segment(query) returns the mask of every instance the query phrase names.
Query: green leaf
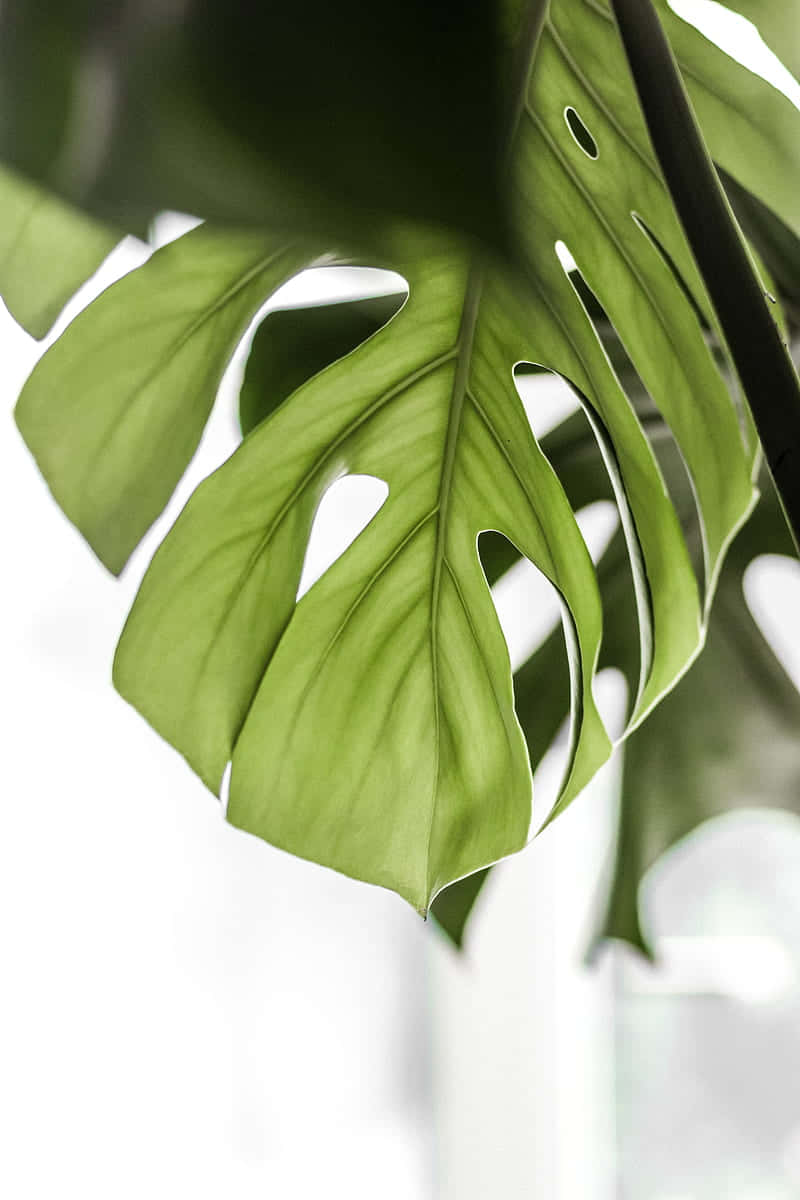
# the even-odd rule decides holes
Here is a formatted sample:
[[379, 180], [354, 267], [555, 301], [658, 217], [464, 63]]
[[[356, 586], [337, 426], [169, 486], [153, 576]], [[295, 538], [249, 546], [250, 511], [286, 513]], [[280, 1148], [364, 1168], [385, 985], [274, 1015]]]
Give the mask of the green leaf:
[[[739, 64], [671, 10], [666, 0], [656, 0], [656, 7], [683, 76], [705, 140], [713, 160], [746, 189], [769, 207], [791, 229], [800, 234], [800, 114], [791, 101], [765, 80]], [[581, 65], [607, 108], [613, 113], [623, 135], [635, 132], [642, 120], [637, 106], [625, 101], [629, 85], [627, 68], [617, 72], [602, 71], [602, 62], [610, 46], [617, 44], [608, 0], [581, 0], [575, 8], [595, 17], [595, 40], [585, 42]], [[786, 21], [790, 20], [791, 7], [786, 6]]]
[[[792, 555], [792, 542], [771, 484], [765, 479], [765, 492], [752, 518], [736, 538], [721, 575], [704, 651], [678, 686], [625, 742], [615, 858], [605, 903], [598, 914], [596, 940], [606, 937], [622, 938], [650, 956], [651, 948], [639, 914], [639, 885], [646, 871], [672, 847], [707, 820], [739, 808], [780, 808], [800, 815], [800, 696], [761, 634], [745, 602], [741, 584], [745, 569], [756, 556], [767, 553]], [[538, 762], [568, 712], [568, 680], [557, 635], [553, 635], [515, 676], [515, 696], [533, 761]], [[610, 546], [599, 571], [606, 613], [614, 614], [607, 626], [602, 665], [614, 665], [635, 682], [638, 650], [630, 632], [634, 606], [625, 578], [622, 547], [618, 538]], [[455, 884], [437, 897], [432, 913], [453, 942], [461, 947], [467, 924], [487, 875], [481, 873]], [[550, 683], [546, 700], [532, 684], [545, 675]]]
[[764, 204], [724, 172], [720, 172], [727, 194], [741, 226], [775, 284], [776, 292], [780, 298], [782, 310], [791, 324], [796, 326], [800, 320], [800, 238]]
[[0, 169], [0, 294], [13, 317], [35, 338], [43, 338], [67, 302], [78, 288], [97, 268], [118, 239], [112, 232], [35, 187], [10, 170]]
[[195, 451], [229, 359], [265, 298], [309, 259], [309, 251], [252, 235], [220, 233], [202, 226], [153, 254], [145, 265], [123, 277], [82, 312], [37, 364], [19, 399], [15, 415], [19, 427], [58, 503], [111, 571], [118, 573], [145, 532], [163, 509]]
[[800, 551], [800, 385], [781, 326], [773, 314], [774, 297], [767, 295], [703, 141], [678, 68], [652, 0], [611, 0], [653, 144], [692, 252], [700, 268], [732, 360], [742, 384], [767, 462]]
[[[517, 45], [505, 73], [518, 87], [503, 136], [519, 251], [517, 271], [448, 234], [395, 226], [337, 253], [403, 273], [411, 291], [401, 311], [364, 342], [348, 314], [331, 338], [322, 317], [285, 318], [282, 335], [294, 349], [280, 356], [273, 317], [256, 337], [242, 400], [244, 443], [196, 492], [152, 561], [121, 639], [114, 670], [117, 686], [216, 792], [231, 765], [228, 819], [286, 849], [398, 891], [423, 912], [442, 888], [522, 846], [528, 836], [531, 776], [570, 704], [573, 731], [556, 813], [571, 801], [611, 752], [591, 694], [605, 604], [605, 662], [624, 661], [631, 688], [630, 734], [680, 678], [700, 650], [724, 553], [753, 506], [756, 450], [714, 356], [715, 332], [710, 306], [661, 179], [608, 11], [603, 5], [557, 0], [541, 26], [538, 5], [510, 7]], [[272, 240], [200, 230], [167, 248], [97, 301], [44, 358], [20, 403], [20, 423], [61, 503], [111, 566], [117, 570], [168, 497], [191, 454], [232, 348], [273, 288], [312, 256]], [[552, 581], [563, 601], [565, 634], [550, 639], [511, 682], [507, 654], [476, 548], [479, 539], [487, 573], [494, 574], [511, 553], [525, 553]], [[358, 538], [299, 602], [295, 599], [313, 517], [330, 484], [345, 473], [375, 475], [388, 483], [389, 498]], [[513, 369], [524, 361], [559, 373], [576, 391], [586, 413], [547, 440], [556, 473], [536, 445], [513, 382]], [[599, 495], [615, 497], [623, 529], [600, 565], [601, 593], [572, 511]], [[734, 179], [744, 152], [768, 158], [774, 130], [759, 122], [744, 135], [745, 118], [732, 102], [722, 148]], [[792, 197], [767, 169], [755, 193], [793, 231]], [[601, 344], [597, 331], [607, 321], [619, 339]], [[640, 378], [653, 403], [636, 412]], [[579, 272], [567, 272], [561, 243], [575, 257]]]
[[249, 0], [193, 0], [179, 5], [108, 2], [8, 0], [0, 13], [0, 154], [12, 165], [85, 207], [138, 232], [155, 211], [171, 207], [206, 218], [301, 232], [365, 233], [391, 215], [440, 223], [497, 244], [507, 226], [498, 188], [498, 122], [502, 102], [499, 72], [500, 36], [496, 0], [462, 0], [445, 3], [411, 0], [390, 10], [363, 0], [307, 0], [303, 6], [253, 3]]
[[[225, 465], [199, 488], [153, 560], [119, 644], [115, 683], [215, 791], [232, 761], [228, 819], [284, 848], [400, 892], [423, 912], [441, 887], [523, 845], [530, 815], [530, 770], [512, 704], [508, 659], [475, 548], [478, 535], [493, 528], [505, 536], [552, 580], [564, 600], [573, 718], [569, 763], [555, 812], [571, 801], [610, 752], [592, 697], [600, 618], [591, 564], [563, 492], [532, 439], [510, 372], [525, 359], [560, 372], [580, 394], [602, 449], [606, 484], [620, 505], [635, 587], [639, 658], [632, 728], [674, 683], [702, 645], [704, 617], [726, 546], [752, 506], [752, 454], [697, 317], [708, 305], [654, 163], [641, 119], [623, 132], [592, 80], [578, 66], [604, 38], [602, 74], [625, 80], [623, 55], [603, 15], [559, 3], [546, 24], [508, 136], [522, 256], [519, 278], [445, 239], [416, 242], [405, 229], [379, 263], [405, 275], [411, 295], [399, 314], [358, 349], [306, 382], [284, 403], [277, 391], [265, 399], [266, 417]], [[697, 492], [704, 567], [702, 600], [677, 517], [647, 438], [609, 363], [578, 292], [558, 260], [556, 241], [564, 239], [672, 430]], [[298, 604], [295, 599], [313, 514], [330, 484], [343, 473], [375, 475], [388, 483], [389, 499], [361, 535]], [[574, 107], [598, 149], [597, 159], [582, 150], [564, 115]], [[551, 685], [541, 674], [529, 686], [537, 702]]]
[[[616, 854], [604, 911], [597, 915], [597, 937], [622, 937], [649, 955], [650, 947], [640, 924], [638, 889], [643, 874], [670, 847], [706, 820], [736, 808], [761, 806], [800, 811], [800, 696], [763, 638], [746, 605], [741, 582], [748, 564], [760, 554], [792, 554], [792, 542], [773, 487], [765, 475], [763, 493], [753, 515], [734, 540], [719, 580], [705, 648], [684, 678], [625, 743]], [[560, 634], [555, 631], [514, 675], [516, 705], [534, 767], [539, 764], [569, 711], [569, 677], [564, 665]], [[624, 543], [617, 533], [597, 566], [605, 618], [600, 666], [621, 669], [632, 698], [637, 684], [638, 648], [635, 632], [635, 601], [626, 567]], [[578, 416], [570, 417], [544, 439], [543, 445], [576, 508], [610, 496], [601, 458]], [[659, 451], [661, 464], [691, 545], [700, 541], [688, 478], [658, 415], [629, 368], [623, 374], [626, 388]], [[459, 881], [436, 899], [432, 914], [457, 946], [462, 945], [466, 926], [486, 878]], [[613, 358], [619, 357], [613, 333], [606, 324], [603, 332]], [[546, 677], [547, 691], [537, 685]]]
[[771, 483], [764, 479], [764, 494], [754, 515], [735, 540], [720, 579], [705, 650], [686, 677], [626, 744], [616, 860], [607, 909], [598, 935], [623, 938], [650, 954], [650, 946], [639, 921], [638, 890], [643, 873], [667, 850], [706, 820], [739, 808], [770, 807], [800, 814], [800, 695], [771, 650], [750, 613], [742, 589], [743, 572], [756, 556], [767, 553], [793, 555], [792, 541]]
[[[659, 8], [713, 157], [725, 169], [722, 174], [738, 216], [774, 276], [790, 315], [797, 312], [800, 276], [794, 265], [800, 262], [800, 117], [792, 104], [765, 81], [739, 65], [661, 4]], [[563, 664], [559, 635], [553, 635], [515, 677], [515, 692], [534, 767], [567, 713], [568, 678]], [[621, 567], [620, 542], [616, 539], [600, 566], [605, 611], [614, 613], [622, 602], [627, 619], [605, 624], [606, 647], [616, 641], [616, 655], [604, 651], [603, 661], [627, 662], [629, 687], [635, 688], [635, 639], [630, 630], [631, 607]], [[729, 0], [728, 6], [753, 19], [773, 49], [797, 71], [797, 61], [792, 55], [799, 31], [792, 6], [767, 0]], [[638, 122], [634, 109], [625, 103], [619, 72], [601, 72], [609, 44], [598, 25], [596, 38], [586, 45], [582, 62], [608, 112], [612, 112], [623, 136], [628, 136]], [[472, 881], [455, 884], [435, 902], [433, 913], [458, 945], [478, 894]], [[637, 873], [633, 871], [614, 884], [613, 918], [618, 933], [642, 944], [636, 905]], [[792, 808], [794, 785], [790, 756], [782, 756], [787, 772], [763, 793], [763, 803]], [[682, 730], [680, 697], [689, 697], [696, 666], [659, 713], [658, 731], [669, 725]], [[599, 483], [600, 461], [582, 436], [578, 425], [552, 436], [582, 447], [584, 464], [593, 458], [593, 497], [605, 495]], [[694, 788], [687, 790], [681, 820], [693, 810], [697, 824], [711, 804], [722, 812], [727, 802], [723, 795], [710, 796]], [[636, 796], [628, 800], [630, 837], [640, 838], [643, 845], [667, 847], [650, 828], [646, 811], [639, 826], [634, 815], [639, 810]], [[766, 547], [783, 529], [771, 506], [772, 531], [765, 529], [762, 501], [752, 535], [764, 534]], [[636, 734], [629, 751], [647, 761], [649, 721]], [[678, 507], [691, 509], [691, 500], [678, 472], [673, 472], [673, 495], [685, 494]], [[567, 465], [551, 439], [544, 444], [562, 480]], [[607, 574], [616, 559], [617, 599], [611, 604], [611, 586]], [[608, 4], [585, 2], [610, 23]], [[637, 384], [624, 374], [628, 394], [637, 399]], [[713, 618], [713, 645], [721, 640], [718, 630], [722, 617]], [[753, 763], [753, 745], [743, 741], [742, 754]], [[536, 679], [547, 678], [550, 695], [536, 688]], [[726, 590], [741, 582], [726, 573]], [[617, 362], [620, 354], [612, 341], [610, 349]], [[738, 544], [747, 545], [746, 529]], [[786, 744], [783, 733], [776, 744]]]
[[[556, 629], [514, 675], [515, 705], [525, 738], [533, 771], [541, 762], [570, 711], [570, 678], [561, 629]], [[581, 413], [574, 414], [545, 437], [541, 446], [565, 487], [570, 503], [577, 510], [600, 499], [613, 499], [613, 493], [599, 448]], [[629, 679], [629, 697], [635, 697], [639, 667], [639, 638], [630, 573], [621, 534], [616, 535], [600, 561], [599, 573], [604, 613], [603, 666], [608, 644], [618, 628], [634, 674]], [[432, 910], [435, 919], [457, 947], [463, 944], [466, 926], [488, 875], [488, 871], [459, 881], [436, 897]], [[512, 563], [494, 547], [484, 558], [488, 580], [494, 583]], [[625, 378], [629, 395], [636, 398], [638, 408], [643, 406], [643, 392], [628, 366]], [[648, 729], [652, 715], [639, 729]], [[684, 491], [688, 490], [684, 471], [682, 480]], [[613, 347], [613, 333], [608, 335]]]
[[[182, 751], [211, 788], [218, 789], [225, 765], [233, 757], [228, 819], [286, 849], [396, 890], [423, 912], [441, 886], [523, 846], [530, 821], [530, 782], [523, 741], [514, 716], [507, 656], [476, 551], [477, 534], [485, 527], [501, 529], [554, 581], [573, 615], [579, 658], [577, 688], [584, 715], [573, 771], [579, 776], [609, 748], [591, 696], [590, 680], [599, 638], [599, 616], [590, 561], [558, 483], [535, 446], [506, 364], [508, 343], [525, 347], [525, 327], [516, 315], [524, 298], [506, 295], [479, 268], [428, 252], [406, 271], [412, 294], [400, 314], [356, 352], [316, 377], [255, 429], [225, 466], [200, 487], [153, 561], [121, 640], [115, 664], [116, 686]], [[326, 488], [342, 472], [376, 474], [390, 485], [389, 499], [364, 533], [295, 608], [295, 598], [311, 519]]]

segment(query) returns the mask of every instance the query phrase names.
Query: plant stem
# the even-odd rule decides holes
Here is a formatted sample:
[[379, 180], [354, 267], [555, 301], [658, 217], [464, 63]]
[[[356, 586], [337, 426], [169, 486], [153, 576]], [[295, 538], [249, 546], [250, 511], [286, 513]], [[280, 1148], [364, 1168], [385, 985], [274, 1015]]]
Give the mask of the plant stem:
[[707, 289], [745, 393], [796, 546], [800, 551], [800, 383], [763, 289], [755, 273], [741, 233], [702, 138], [691, 104], [652, 0], [610, 0], [654, 148], [680, 220]]

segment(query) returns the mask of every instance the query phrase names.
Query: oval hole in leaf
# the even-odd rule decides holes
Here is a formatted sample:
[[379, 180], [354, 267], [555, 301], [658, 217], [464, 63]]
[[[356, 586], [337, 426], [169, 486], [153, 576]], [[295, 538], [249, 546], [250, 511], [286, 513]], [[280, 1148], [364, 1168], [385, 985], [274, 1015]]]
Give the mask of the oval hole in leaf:
[[310, 534], [297, 594], [298, 601], [311, 587], [346, 551], [381, 508], [388, 496], [388, 486], [384, 481], [370, 475], [347, 475], [335, 481], [323, 496], [315, 515]]
[[595, 160], [599, 157], [599, 153], [597, 144], [591, 133], [575, 109], [568, 105], [564, 111], [566, 123], [577, 145], [590, 159]]

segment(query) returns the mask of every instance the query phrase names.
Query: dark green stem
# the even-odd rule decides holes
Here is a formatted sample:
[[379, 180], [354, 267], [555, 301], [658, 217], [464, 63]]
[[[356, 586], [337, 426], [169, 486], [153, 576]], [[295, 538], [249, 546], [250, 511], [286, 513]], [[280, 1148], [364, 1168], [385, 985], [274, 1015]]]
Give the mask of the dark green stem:
[[610, 0], [656, 154], [684, 230], [707, 289], [751, 409], [767, 461], [796, 543], [800, 549], [800, 382], [761, 285], [755, 273], [742, 236], [703, 141], [684, 85], [652, 0]]

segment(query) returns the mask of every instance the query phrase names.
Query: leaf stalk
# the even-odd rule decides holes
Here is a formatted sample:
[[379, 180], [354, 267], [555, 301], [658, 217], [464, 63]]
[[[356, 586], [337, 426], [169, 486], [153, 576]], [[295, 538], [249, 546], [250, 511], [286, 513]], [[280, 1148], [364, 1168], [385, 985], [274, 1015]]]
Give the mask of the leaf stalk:
[[652, 0], [610, 0], [656, 155], [690, 247], [704, 281], [750, 407], [763, 449], [797, 548], [800, 553], [800, 382], [763, 288], [753, 268], [748, 249], [707, 150], [682, 79]]

